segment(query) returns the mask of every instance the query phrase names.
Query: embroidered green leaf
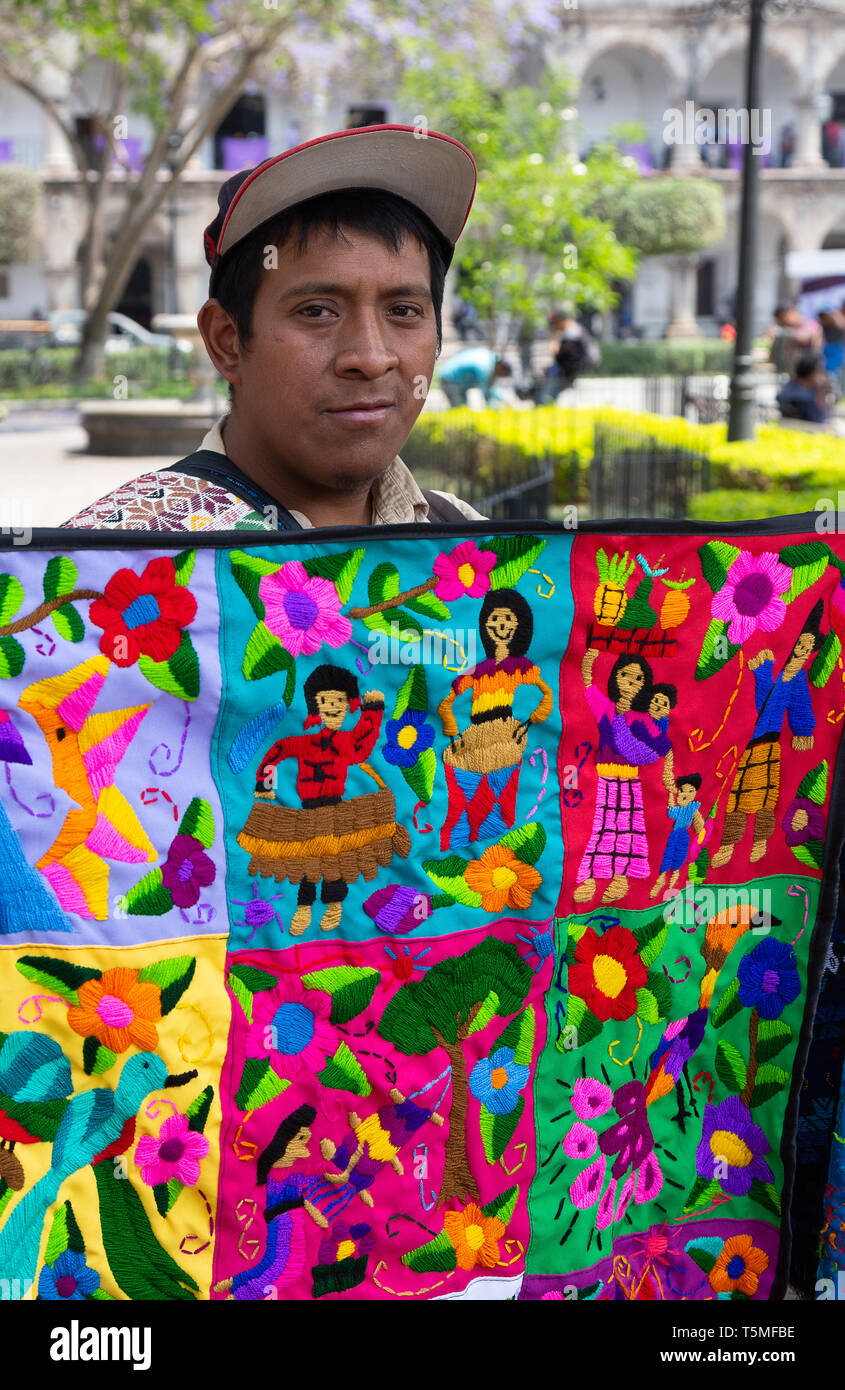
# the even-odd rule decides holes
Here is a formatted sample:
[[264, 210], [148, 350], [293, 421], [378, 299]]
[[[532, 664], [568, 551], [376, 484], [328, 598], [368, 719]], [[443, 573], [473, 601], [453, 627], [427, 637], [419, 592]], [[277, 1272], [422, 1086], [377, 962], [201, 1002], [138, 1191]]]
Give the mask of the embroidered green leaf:
[[44, 1256], [45, 1264], [52, 1267], [59, 1256], [69, 1250], [81, 1255], [85, 1255], [85, 1245], [70, 1202], [68, 1199], [57, 1209], [53, 1219]]
[[114, 1164], [102, 1162], [93, 1166], [98, 1191], [101, 1227], [105, 1253], [115, 1281], [130, 1300], [193, 1300], [194, 1294], [189, 1290], [198, 1290], [198, 1285], [191, 1275], [180, 1267], [160, 1244], [153, 1233], [146, 1211], [131, 1181], [116, 1176]]
[[455, 854], [442, 861], [432, 860], [423, 860], [423, 868], [436, 886], [462, 905], [475, 908], [481, 906], [481, 895], [470, 888], [462, 877], [468, 862]]
[[500, 1013], [501, 999], [496, 990], [491, 990], [481, 1002], [480, 1006], [471, 1021], [466, 1021], [466, 1035], [469, 1036], [486, 1028], [490, 1021]]
[[741, 552], [739, 548], [722, 541], [709, 541], [699, 548], [699, 555], [703, 577], [714, 593], [721, 589], [727, 578], [728, 571]]
[[509, 1022], [491, 1047], [491, 1054], [501, 1048], [510, 1048], [513, 1052], [515, 1062], [519, 1065], [530, 1066], [532, 1061], [535, 1027], [535, 1017], [533, 1007], [527, 1006], [518, 1016]]
[[525, 864], [532, 865], [539, 859], [546, 845], [546, 833], [543, 826], [538, 822], [530, 822], [527, 824], [510, 831], [501, 838], [500, 845], [510, 848], [518, 859]]
[[418, 1273], [446, 1272], [456, 1268], [457, 1261], [455, 1247], [447, 1234], [444, 1230], [432, 1240], [417, 1248], [408, 1252], [401, 1257], [402, 1264]]
[[345, 1043], [341, 1042], [333, 1057], [327, 1061], [326, 1065], [318, 1075], [318, 1080], [327, 1088], [347, 1091], [359, 1096], [368, 1096], [372, 1089], [361, 1065]]
[[710, 1020], [713, 1026], [717, 1028], [722, 1026], [741, 1010], [742, 1006], [739, 996], [739, 981], [735, 977], [724, 990], [715, 1009], [711, 1011]]
[[817, 688], [823, 688], [827, 683], [836, 667], [842, 652], [842, 648], [840, 640], [835, 632], [831, 631], [824, 638], [809, 669], [809, 678], [812, 685]]
[[799, 783], [796, 793], [796, 799], [809, 799], [820, 806], [824, 805], [827, 797], [828, 763], [824, 759], [820, 764], [808, 771]]
[[77, 965], [63, 959], [43, 956], [23, 956], [16, 961], [17, 970], [28, 979], [60, 995], [66, 1002], [78, 1007], [79, 1002], [76, 990], [86, 981], [101, 978], [101, 971]]
[[482, 1103], [480, 1107], [479, 1124], [485, 1155], [489, 1163], [495, 1163], [502, 1157], [516, 1129], [524, 1109], [524, 1099], [521, 1095], [513, 1111], [505, 1115], [492, 1114]]
[[287, 677], [282, 697], [286, 705], [290, 705], [295, 685], [295, 668], [293, 658], [275, 635], [273, 635], [262, 620], [255, 627], [247, 643], [242, 668], [244, 677], [250, 681], [263, 679], [268, 676], [280, 673]]
[[138, 973], [138, 981], [155, 983], [161, 989], [161, 1011], [164, 1016], [173, 1009], [193, 979], [196, 968], [196, 957], [187, 955], [155, 961], [141, 968]]
[[699, 1175], [694, 1183], [683, 1209], [685, 1215], [711, 1206], [716, 1199], [724, 1195], [720, 1183], [715, 1180], [709, 1181]]
[[[705, 1247], [691, 1242], [685, 1246], [685, 1252], [702, 1270], [706, 1274], [712, 1270], [717, 1258], [717, 1254]], [[720, 1247], [724, 1243], [719, 1241]]]
[[[603, 1026], [602, 1022], [587, 1008], [584, 1000], [574, 995], [570, 995], [567, 1004], [565, 1027], [556, 1043], [557, 1050], [563, 1053], [572, 1050], [574, 1046], [580, 1047], [586, 1045], [601, 1033]], [[570, 1030], [574, 1027], [576, 1035], [574, 1039]]]
[[118, 1056], [107, 1047], [100, 1043], [96, 1037], [90, 1036], [85, 1038], [83, 1046], [83, 1065], [86, 1075], [101, 1075], [110, 1069], [115, 1063]]
[[228, 985], [238, 1002], [248, 1022], [252, 1022], [253, 995], [257, 992], [271, 989], [277, 985], [278, 981], [276, 977], [246, 964], [236, 964], [229, 969], [227, 980]]
[[363, 1011], [370, 1002], [381, 977], [378, 970], [368, 967], [356, 967], [344, 965], [306, 973], [301, 978], [305, 989], [325, 992], [331, 996], [332, 1004], [330, 1022], [336, 1025], [344, 1025]]
[[739, 1094], [744, 1088], [747, 1078], [747, 1069], [745, 1061], [737, 1048], [732, 1044], [724, 1039], [720, 1039], [717, 1047], [716, 1060], [716, 1070], [719, 1077], [729, 1092]]
[[23, 668], [25, 660], [25, 652], [23, 646], [11, 635], [0, 637], [0, 678], [13, 678], [20, 674]]
[[427, 685], [424, 668], [420, 665], [414, 665], [409, 672], [398, 692], [393, 714], [394, 719], [398, 719], [409, 709], [420, 712], [427, 713], [428, 709], [428, 702]]
[[739, 650], [741, 644], [730, 643], [727, 638], [728, 625], [720, 619], [712, 619], [705, 634], [695, 673], [696, 680], [702, 680], [719, 671]]
[[778, 552], [778, 559], [793, 570], [792, 582], [789, 589], [783, 596], [785, 602], [789, 603], [804, 592], [824, 574], [830, 558], [830, 552], [827, 545], [821, 541], [809, 541], [785, 547]]
[[761, 1020], [758, 1025], [757, 1044], [757, 1057], [759, 1063], [766, 1062], [790, 1042], [793, 1036], [791, 1027], [779, 1020]]
[[449, 608], [431, 591], [427, 591], [412, 599], [405, 599], [407, 607], [435, 621], [441, 622], [449, 620], [451, 616]]
[[497, 1218], [507, 1227], [513, 1215], [518, 1197], [519, 1190], [517, 1186], [513, 1186], [500, 1194], [480, 1209], [487, 1218]]
[[405, 781], [418, 800], [426, 806], [430, 802], [433, 792], [437, 766], [437, 760], [434, 748], [430, 747], [422, 752], [413, 767], [400, 769]]
[[139, 670], [154, 687], [172, 694], [185, 701], [194, 701], [199, 693], [200, 685], [199, 662], [190, 635], [183, 631], [179, 647], [167, 661], [156, 662], [144, 654], [140, 655], [138, 661]]
[[141, 878], [119, 901], [118, 907], [130, 915], [147, 916], [162, 916], [173, 908], [172, 894], [164, 885], [160, 868], [156, 867]]
[[178, 834], [194, 837], [207, 849], [213, 845], [215, 830], [212, 809], [208, 801], [195, 796], [190, 802], [183, 816], [178, 828]]
[[52, 612], [52, 620], [59, 636], [72, 643], [77, 643], [83, 639], [85, 632], [84, 623], [79, 613], [72, 604], [67, 604]]
[[0, 627], [10, 624], [24, 600], [24, 590], [20, 580], [16, 577], [8, 574], [0, 574]]
[[780, 1092], [789, 1080], [789, 1073], [782, 1068], [773, 1064], [768, 1064], [759, 1067], [749, 1105], [751, 1109], [764, 1103]]
[[54, 556], [49, 561], [46, 567], [43, 580], [43, 589], [45, 600], [49, 601], [63, 594], [70, 593], [76, 582], [78, 571], [74, 562], [68, 557]]
[[417, 619], [400, 607], [394, 607], [382, 612], [371, 614], [364, 619], [365, 625], [371, 630], [383, 633], [387, 636], [400, 642], [417, 642], [423, 637], [423, 630]]
[[816, 870], [822, 870], [824, 854], [824, 840], [809, 840], [803, 845], [792, 846], [792, 852], [799, 861]]
[[363, 549], [345, 551], [338, 554], [331, 553], [304, 561], [303, 566], [308, 576], [328, 579], [334, 584], [342, 605], [347, 602], [351, 594], [355, 578], [365, 554]]
[[780, 1216], [781, 1210], [780, 1196], [772, 1183], [763, 1183], [758, 1179], [754, 1179], [749, 1190], [749, 1197], [777, 1216]]
[[490, 573], [490, 589], [512, 588], [538, 558], [545, 547], [545, 541], [535, 536], [510, 536], [512, 537], [485, 538], [478, 543], [478, 550], [483, 551], [492, 551], [497, 557], [496, 563]]
[[196, 550], [192, 549], [180, 552], [173, 557], [176, 582], [178, 586], [184, 586], [189, 583], [194, 567], [196, 556]]
[[250, 1058], [245, 1061], [240, 1083], [235, 1098], [235, 1104], [243, 1112], [260, 1108], [284, 1093], [290, 1085], [290, 1081], [279, 1077], [272, 1068], [269, 1057], [260, 1059]]
[[633, 932], [638, 944], [641, 961], [648, 968], [654, 963], [662, 950], [667, 938], [669, 929], [669, 922], [661, 914]]
[[[256, 570], [251, 562], [255, 557], [247, 556], [240, 552], [232, 552], [231, 557], [232, 575], [247, 598], [255, 615], [259, 620], [263, 620], [265, 616], [265, 608], [259, 592], [262, 573]], [[274, 565], [266, 568], [263, 573], [274, 573], [278, 567]]]

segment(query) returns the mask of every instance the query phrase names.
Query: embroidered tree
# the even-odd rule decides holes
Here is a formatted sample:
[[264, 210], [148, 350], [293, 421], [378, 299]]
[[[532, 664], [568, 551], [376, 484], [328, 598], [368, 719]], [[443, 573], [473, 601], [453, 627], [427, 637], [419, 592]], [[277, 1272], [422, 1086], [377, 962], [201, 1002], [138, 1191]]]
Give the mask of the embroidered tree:
[[514, 1015], [526, 999], [532, 978], [531, 968], [520, 958], [515, 946], [491, 936], [461, 955], [439, 962], [419, 981], [413, 980], [397, 992], [389, 1002], [378, 1026], [380, 1034], [407, 1055], [427, 1055], [440, 1046], [447, 1054], [451, 1068], [452, 1100], [439, 1203], [455, 1198], [465, 1200], [478, 1198], [478, 1189], [469, 1166], [466, 1148], [466, 1117], [468, 1101], [468, 1085], [464, 1041], [488, 1026], [494, 1018]]

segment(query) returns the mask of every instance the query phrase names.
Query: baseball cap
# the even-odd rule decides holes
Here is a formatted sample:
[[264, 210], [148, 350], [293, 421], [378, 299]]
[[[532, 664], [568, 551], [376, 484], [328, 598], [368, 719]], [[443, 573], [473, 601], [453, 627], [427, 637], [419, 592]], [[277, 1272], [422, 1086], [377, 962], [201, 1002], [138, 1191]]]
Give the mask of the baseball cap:
[[453, 249], [464, 227], [476, 192], [476, 165], [470, 152], [461, 142], [440, 133], [402, 125], [376, 125], [335, 132], [299, 145], [270, 158], [254, 168], [240, 171], [224, 182], [218, 193], [218, 214], [204, 231], [205, 256], [211, 268], [209, 295], [213, 295], [222, 260], [229, 251], [263, 223], [296, 204], [326, 193], [354, 188], [380, 189], [400, 196], [424, 212]]

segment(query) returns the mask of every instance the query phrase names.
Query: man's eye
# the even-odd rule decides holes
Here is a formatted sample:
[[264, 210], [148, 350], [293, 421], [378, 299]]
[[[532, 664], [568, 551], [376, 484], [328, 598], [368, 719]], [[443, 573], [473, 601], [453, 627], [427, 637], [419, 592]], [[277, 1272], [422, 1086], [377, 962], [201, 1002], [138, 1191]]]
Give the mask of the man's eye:
[[416, 306], [408, 304], [401, 304], [393, 306], [392, 313], [399, 313], [399, 317], [406, 318], [413, 316], [422, 317], [420, 309]]
[[307, 305], [302, 308], [300, 312], [312, 318], [316, 318], [322, 314], [330, 312], [327, 306], [317, 305]]

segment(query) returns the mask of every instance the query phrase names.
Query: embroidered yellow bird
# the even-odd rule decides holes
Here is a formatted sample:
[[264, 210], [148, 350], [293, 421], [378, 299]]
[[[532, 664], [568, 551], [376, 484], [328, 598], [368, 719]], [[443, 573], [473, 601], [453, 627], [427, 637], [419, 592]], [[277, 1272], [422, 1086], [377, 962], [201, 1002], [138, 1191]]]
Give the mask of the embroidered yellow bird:
[[91, 714], [111, 665], [106, 656], [98, 655], [67, 672], [31, 684], [20, 696], [19, 706], [36, 721], [51, 751], [55, 786], [65, 791], [77, 805], [69, 811], [56, 839], [36, 864], [65, 909], [84, 918], [102, 921], [108, 918], [108, 888], [109, 870], [105, 860], [132, 863], [151, 862], [158, 856], [130, 804], [114, 784], [116, 770], [152, 704]]

